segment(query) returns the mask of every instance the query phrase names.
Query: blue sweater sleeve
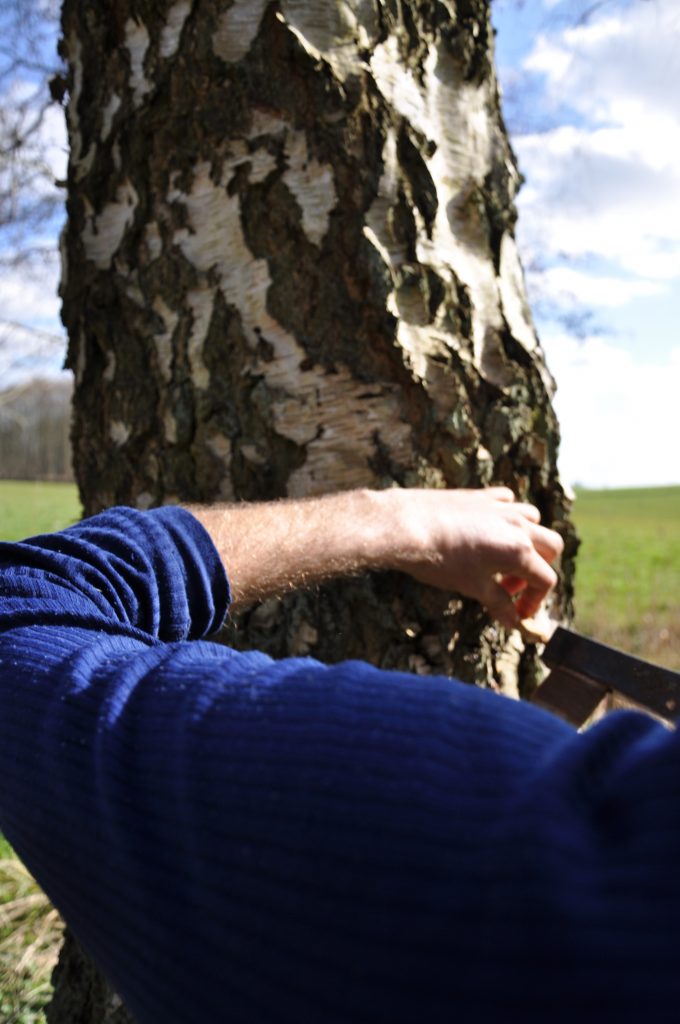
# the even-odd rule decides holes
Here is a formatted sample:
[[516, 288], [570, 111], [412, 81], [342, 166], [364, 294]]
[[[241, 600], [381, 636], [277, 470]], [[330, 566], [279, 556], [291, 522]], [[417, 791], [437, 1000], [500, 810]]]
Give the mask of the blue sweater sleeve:
[[425, 1021], [638, 1021], [643, 1012], [656, 1022], [677, 1020], [680, 805], [678, 737], [636, 714], [617, 714], [583, 736], [541, 711], [441, 678], [410, 677], [354, 662], [328, 667], [306, 658], [274, 662], [258, 652], [242, 654], [197, 638], [219, 625], [228, 604], [227, 584], [215, 552], [198, 522], [177, 508], [144, 513], [116, 509], [62, 533], [2, 548], [0, 609], [0, 826], [142, 1024], [191, 1024], [195, 1021], [398, 1024]]
[[208, 535], [188, 512], [178, 507], [166, 507], [143, 513], [127, 508], [116, 508], [79, 523], [59, 533], [31, 538], [20, 544], [0, 544], [0, 624], [19, 621], [81, 625], [85, 621], [107, 628], [132, 627], [160, 640], [193, 639], [216, 631], [223, 623], [229, 603], [229, 589], [225, 573]]

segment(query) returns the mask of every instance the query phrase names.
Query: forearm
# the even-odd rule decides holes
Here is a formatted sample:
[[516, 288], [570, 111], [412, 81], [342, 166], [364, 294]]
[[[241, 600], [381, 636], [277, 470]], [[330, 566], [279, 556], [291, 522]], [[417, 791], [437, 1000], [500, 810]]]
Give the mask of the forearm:
[[[211, 536], [229, 575], [234, 606], [242, 606], [271, 595], [368, 570], [400, 570], [425, 583], [476, 598], [504, 625], [513, 628], [522, 615], [531, 615], [557, 580], [550, 566], [562, 550], [559, 535], [539, 525], [539, 512], [532, 506], [515, 502], [512, 494], [506, 487], [475, 491], [392, 488], [384, 491], [361, 490], [302, 500], [210, 507], [188, 506]], [[509, 594], [520, 594], [513, 604]]]
[[234, 505], [188, 506], [188, 510], [198, 519], [210, 535], [228, 572], [232, 596], [232, 607], [244, 606], [270, 596], [314, 585], [334, 577], [355, 575], [364, 571], [397, 568], [400, 547], [405, 555], [410, 544], [403, 524], [397, 523], [398, 508], [397, 491], [372, 491], [365, 489], [306, 499]]

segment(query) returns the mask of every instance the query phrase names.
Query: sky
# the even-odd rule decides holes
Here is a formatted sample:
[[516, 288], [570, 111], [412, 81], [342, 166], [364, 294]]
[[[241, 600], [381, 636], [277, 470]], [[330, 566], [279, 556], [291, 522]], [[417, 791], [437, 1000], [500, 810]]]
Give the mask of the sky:
[[[555, 403], [562, 430], [560, 469], [566, 483], [597, 487], [680, 484], [680, 395], [680, 0], [494, 0], [497, 58], [506, 121], [525, 181], [518, 199], [518, 235], [532, 307], [547, 361], [558, 386]], [[42, 331], [34, 340], [36, 366], [56, 368], [64, 354], [56, 293], [58, 270], [55, 260], [32, 275], [0, 269], [0, 319], [11, 322], [12, 345], [0, 347], [0, 381], [7, 386], [25, 374], [32, 350], [17, 324], [29, 322]], [[55, 175], [64, 177], [65, 147], [60, 111], [54, 108], [46, 123]], [[14, 356], [19, 348], [25, 358], [18, 364]], [[56, 237], [57, 221], [47, 227]]]
[[525, 268], [531, 304], [548, 365], [557, 382], [556, 408], [562, 429], [561, 472], [567, 483], [598, 487], [680, 484], [680, 305], [680, 5], [679, 0], [524, 0], [496, 0], [497, 63], [503, 90], [505, 118], [525, 181], [519, 196], [518, 238]]

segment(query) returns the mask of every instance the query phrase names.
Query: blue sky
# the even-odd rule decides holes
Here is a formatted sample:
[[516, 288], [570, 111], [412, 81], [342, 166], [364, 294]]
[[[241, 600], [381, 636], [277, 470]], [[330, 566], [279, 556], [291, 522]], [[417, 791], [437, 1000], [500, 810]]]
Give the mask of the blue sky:
[[[494, 0], [498, 67], [504, 95], [505, 116], [526, 182], [519, 196], [518, 236], [539, 335], [558, 388], [555, 403], [562, 427], [561, 471], [566, 482], [596, 487], [680, 483], [680, 456], [675, 443], [680, 434], [680, 17], [679, 0]], [[11, 327], [11, 346], [0, 347], [0, 380], [12, 383], [12, 354], [36, 344], [36, 357], [44, 365], [58, 365], [60, 344], [50, 345], [49, 334], [61, 335], [56, 294], [58, 271], [55, 261], [34, 276], [4, 271], [0, 280], [0, 317], [10, 321], [27, 321], [49, 333], [34, 339]], [[55, 176], [64, 177], [65, 147], [60, 111], [54, 107], [45, 124]]]
[[520, 195], [518, 233], [536, 322], [549, 365], [559, 385], [555, 402], [562, 427], [561, 470], [566, 481], [594, 486], [630, 486], [680, 483], [680, 457], [676, 445], [680, 430], [680, 138], [680, 3], [676, 0], [495, 0], [494, 19], [497, 30], [497, 62], [505, 99], [505, 116], [526, 182]]

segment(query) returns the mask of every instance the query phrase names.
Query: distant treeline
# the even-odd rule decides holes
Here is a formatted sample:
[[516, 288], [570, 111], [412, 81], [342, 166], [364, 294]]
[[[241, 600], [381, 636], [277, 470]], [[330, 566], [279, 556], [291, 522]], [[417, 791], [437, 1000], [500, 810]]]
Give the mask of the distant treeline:
[[70, 446], [70, 409], [72, 386], [69, 381], [42, 379], [34, 379], [0, 392], [0, 478], [8, 479], [73, 481]]

